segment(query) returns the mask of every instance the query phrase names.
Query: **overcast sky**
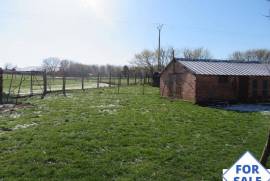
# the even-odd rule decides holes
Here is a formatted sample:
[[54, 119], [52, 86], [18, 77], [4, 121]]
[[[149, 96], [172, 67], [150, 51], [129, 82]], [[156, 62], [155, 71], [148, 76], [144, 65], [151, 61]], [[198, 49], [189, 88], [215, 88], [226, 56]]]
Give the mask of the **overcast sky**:
[[229, 54], [235, 50], [245, 50], [251, 48], [270, 48], [270, 20], [264, 17], [269, 11], [270, 5], [266, 0], [195, 0], [0, 0], [0, 67], [8, 61], [21, 67], [34, 66], [40, 65], [43, 59], [49, 57], [58, 57], [88, 64], [112, 64], [123, 65], [129, 62], [135, 53], [145, 48], [153, 49], [157, 47], [157, 32], [156, 27], [159, 22], [165, 24], [162, 36], [162, 47], [172, 46], [177, 49], [203, 47], [208, 48], [216, 58], [227, 58]]

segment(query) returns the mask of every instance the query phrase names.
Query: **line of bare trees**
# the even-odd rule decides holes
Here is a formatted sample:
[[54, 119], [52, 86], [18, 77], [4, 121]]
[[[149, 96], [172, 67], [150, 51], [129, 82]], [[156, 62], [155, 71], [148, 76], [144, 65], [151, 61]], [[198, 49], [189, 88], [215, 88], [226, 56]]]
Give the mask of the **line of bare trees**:
[[249, 49], [251, 50], [243, 51], [235, 51], [230, 57], [231, 60], [240, 61], [254, 61], [264, 63], [270, 63], [270, 50], [266, 49]]
[[54, 77], [59, 75], [60, 77], [64, 72], [65, 76], [67, 76], [71, 77], [92, 76], [119, 76], [120, 74], [125, 77], [130, 76], [135, 76], [135, 74], [138, 76], [149, 73], [145, 71], [144, 67], [137, 66], [133, 66], [133, 65], [129, 66], [125, 65], [126, 66], [105, 65], [88, 65], [68, 60], [62, 60], [58, 58], [54, 57], [50, 57], [43, 60], [42, 69], [46, 70], [47, 74], [52, 76]]
[[96, 76], [99, 74], [103, 76], [110, 74], [108, 73], [114, 74], [118, 73], [122, 71], [122, 67], [120, 66], [106, 65], [100, 65], [102, 66], [96, 65], [88, 65], [76, 62], [69, 60], [62, 60], [58, 58], [54, 57], [50, 57], [43, 60], [42, 69], [46, 70], [48, 74], [55, 76], [56, 76], [63, 73], [64, 71], [66, 76], [86, 76], [91, 75]]
[[[168, 63], [172, 60], [173, 56], [180, 57], [182, 57], [190, 59], [209, 59], [212, 57], [211, 52], [204, 48], [200, 48], [190, 49], [186, 48], [182, 50], [174, 50], [176, 49], [169, 47], [171, 48], [162, 48], [160, 54], [160, 59], [161, 69], [165, 68]], [[136, 67], [140, 67], [151, 74], [158, 71], [158, 50], [154, 50], [154, 51], [146, 49], [141, 52], [136, 54], [135, 55], [133, 59], [130, 63]]]

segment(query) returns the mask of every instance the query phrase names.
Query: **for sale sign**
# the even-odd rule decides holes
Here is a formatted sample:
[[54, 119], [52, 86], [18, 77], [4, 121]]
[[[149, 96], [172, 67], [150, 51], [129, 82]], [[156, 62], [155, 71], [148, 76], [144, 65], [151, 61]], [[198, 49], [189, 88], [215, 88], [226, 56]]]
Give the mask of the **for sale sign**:
[[265, 169], [260, 163], [250, 152], [246, 152], [230, 169], [224, 169], [223, 172], [223, 180], [226, 181], [270, 181], [270, 174], [269, 170]]

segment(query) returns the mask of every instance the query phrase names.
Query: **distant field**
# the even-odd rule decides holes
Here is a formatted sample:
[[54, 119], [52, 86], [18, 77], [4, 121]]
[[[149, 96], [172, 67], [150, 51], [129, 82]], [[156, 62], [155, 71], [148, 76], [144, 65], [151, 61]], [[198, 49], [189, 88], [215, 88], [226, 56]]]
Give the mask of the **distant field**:
[[246, 150], [250, 150], [258, 159], [264, 146], [269, 125], [269, 116], [258, 113], [240, 113], [203, 107], [180, 101], [173, 101], [160, 97], [158, 88], [145, 87], [145, 95], [142, 95], [142, 86], [122, 87], [119, 95], [116, 88], [95, 89], [70, 93], [66, 96], [50, 94], [43, 100], [37, 97], [26, 99], [23, 103], [29, 103], [33, 106], [24, 109], [0, 114], [0, 180], [117, 180], [180, 180], [195, 181], [199, 180], [220, 181], [222, 169], [230, 167]]

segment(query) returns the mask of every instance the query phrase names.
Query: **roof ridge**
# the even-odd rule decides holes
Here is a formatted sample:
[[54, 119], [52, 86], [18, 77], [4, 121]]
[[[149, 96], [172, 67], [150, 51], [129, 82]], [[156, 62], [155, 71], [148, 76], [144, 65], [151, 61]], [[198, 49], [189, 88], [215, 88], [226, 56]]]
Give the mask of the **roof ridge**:
[[258, 61], [245, 61], [233, 60], [217, 59], [199, 59], [183, 58], [174, 58], [178, 61], [183, 61], [198, 62], [206, 62], [210, 63], [208, 62], [219, 63], [237, 63], [242, 64], [240, 63], [253, 64], [265, 64]]
[[255, 64], [247, 63], [243, 64], [231, 63], [223, 63], [225, 62], [215, 63], [207, 61], [179, 61], [180, 65], [181, 64], [196, 74], [207, 75], [231, 75], [248, 76], [246, 75], [253, 76], [270, 76], [270, 64], [265, 64], [259, 63]]

